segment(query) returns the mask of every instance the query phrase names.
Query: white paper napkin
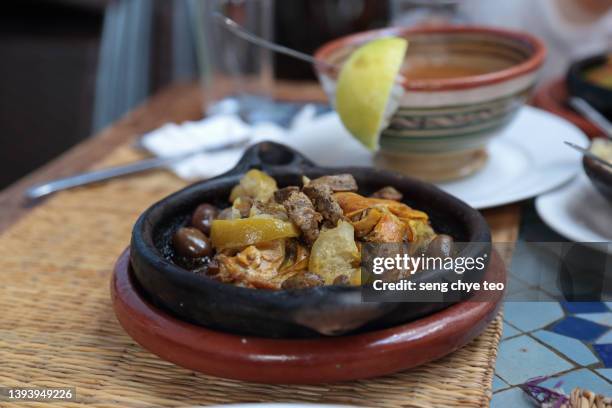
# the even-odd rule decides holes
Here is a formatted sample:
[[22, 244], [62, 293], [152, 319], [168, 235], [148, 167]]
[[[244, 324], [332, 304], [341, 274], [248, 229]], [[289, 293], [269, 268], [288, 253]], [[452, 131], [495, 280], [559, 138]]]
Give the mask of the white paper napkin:
[[215, 115], [198, 121], [191, 121], [180, 124], [168, 123], [159, 128], [144, 135], [141, 140], [141, 145], [156, 156], [166, 157], [227, 143], [236, 142], [245, 138], [249, 140], [248, 144], [241, 148], [237, 148], [211, 153], [199, 153], [174, 165], [170, 168], [180, 177], [187, 180], [210, 178], [223, 173], [234, 167], [248, 146], [264, 141], [273, 141], [281, 143], [290, 144], [292, 132], [314, 121], [316, 110], [313, 105], [306, 105], [295, 115], [287, 129], [270, 122], [262, 122], [252, 125], [247, 124], [236, 115], [224, 114]]

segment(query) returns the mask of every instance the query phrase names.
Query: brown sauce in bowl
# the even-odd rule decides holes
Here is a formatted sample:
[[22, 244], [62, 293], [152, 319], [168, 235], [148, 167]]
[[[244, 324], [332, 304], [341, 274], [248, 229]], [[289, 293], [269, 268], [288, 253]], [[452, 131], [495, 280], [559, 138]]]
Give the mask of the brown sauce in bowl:
[[444, 79], [457, 78], [481, 75], [490, 72], [490, 69], [483, 67], [465, 66], [446, 64], [421, 64], [409, 66], [402, 70], [402, 74], [409, 79], [419, 79], [423, 80]]

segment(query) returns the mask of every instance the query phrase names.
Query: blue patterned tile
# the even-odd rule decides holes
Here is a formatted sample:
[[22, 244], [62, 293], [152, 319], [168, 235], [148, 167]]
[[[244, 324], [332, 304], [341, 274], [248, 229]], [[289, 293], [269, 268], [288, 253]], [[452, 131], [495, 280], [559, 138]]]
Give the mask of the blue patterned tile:
[[597, 313], [606, 312], [609, 310], [606, 304], [602, 302], [561, 302], [566, 311], [571, 314], [588, 313]]
[[508, 279], [507, 283], [505, 288], [507, 297], [508, 296], [510, 296], [518, 292], [521, 292], [528, 289], [529, 288], [528, 284], [519, 279], [516, 279], [512, 274]]
[[496, 375], [493, 376], [492, 385], [492, 391], [494, 392], [510, 387], [509, 385]]
[[[523, 280], [515, 278], [512, 274], [508, 280], [506, 287], [506, 300], [514, 302], [524, 302], [529, 301], [548, 302], [555, 301], [555, 298], [549, 294], [550, 290], [545, 292], [542, 288], [550, 289], [550, 287], [546, 285], [536, 283], [535, 285], [531, 286]], [[558, 297], [562, 295], [558, 293], [554, 296]]]
[[522, 291], [517, 291], [513, 293], [510, 293], [506, 296], [507, 302], [556, 302], [556, 298], [547, 293], [542, 290], [534, 288], [528, 288]]
[[607, 344], [612, 343], [612, 329], [611, 329], [606, 332], [606, 333], [599, 337], [597, 339], [594, 343], [597, 344]]
[[531, 398], [519, 388], [514, 387], [508, 390], [502, 391], [494, 394], [491, 400], [490, 408], [505, 408], [509, 407], [518, 408], [533, 408], [534, 406]]
[[612, 395], [612, 384], [594, 373], [590, 369], [582, 368], [584, 369], [575, 370], [557, 377], [549, 378], [540, 385], [550, 388], [554, 387], [559, 381], [563, 381], [561, 388], [564, 390], [565, 394], [569, 394], [576, 387], [584, 388], [594, 392], [602, 394], [606, 396]]
[[502, 336], [502, 340], [511, 337], [515, 336], [523, 333], [521, 332], [512, 326], [507, 322], [504, 321]]
[[612, 312], [605, 312], [603, 313], [594, 313], [576, 314], [576, 318], [577, 317], [597, 323], [604, 326], [612, 327]]
[[600, 362], [597, 358], [590, 350], [590, 349], [581, 342], [573, 338], [565, 336], [544, 330], [540, 330], [532, 334], [534, 337], [550, 346], [578, 364], [584, 366]]
[[[510, 269], [509, 280], [514, 280], [518, 281], [536, 290], [531, 293], [539, 292], [543, 294], [543, 290], [556, 296], [562, 295], [559, 289], [559, 275], [560, 257], [549, 252], [550, 247], [545, 248], [538, 248], [532, 245], [522, 245], [518, 241], [512, 261]], [[535, 298], [530, 299], [535, 301]]]
[[593, 347], [595, 351], [603, 362], [605, 367], [608, 368], [612, 368], [612, 344], [594, 344]]
[[612, 382], [612, 368], [602, 368], [594, 370], [598, 373], [598, 374]]
[[505, 302], [504, 307], [504, 318], [514, 326], [523, 331], [530, 331], [541, 328], [563, 317], [563, 311], [557, 302]]
[[591, 342], [595, 340], [607, 331], [607, 328], [596, 323], [571, 316], [570, 315], [553, 326], [552, 330], [557, 333], [582, 340]]
[[512, 385], [521, 384], [531, 378], [550, 375], [571, 369], [572, 365], [538, 342], [526, 335], [522, 335], [511, 339], [505, 340], [500, 343], [496, 367], [496, 374], [506, 382]]

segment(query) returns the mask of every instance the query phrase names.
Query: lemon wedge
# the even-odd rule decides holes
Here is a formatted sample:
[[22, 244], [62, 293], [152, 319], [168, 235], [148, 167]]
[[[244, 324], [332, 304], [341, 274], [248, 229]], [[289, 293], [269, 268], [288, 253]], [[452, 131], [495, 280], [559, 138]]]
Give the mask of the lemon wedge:
[[369, 42], [355, 50], [341, 68], [336, 86], [335, 105], [336, 110], [342, 122], [349, 132], [370, 150], [375, 150], [378, 146], [379, 133], [386, 126], [386, 122], [398, 105], [402, 87], [395, 82], [401, 67], [408, 44], [407, 40], [395, 37], [386, 37]]

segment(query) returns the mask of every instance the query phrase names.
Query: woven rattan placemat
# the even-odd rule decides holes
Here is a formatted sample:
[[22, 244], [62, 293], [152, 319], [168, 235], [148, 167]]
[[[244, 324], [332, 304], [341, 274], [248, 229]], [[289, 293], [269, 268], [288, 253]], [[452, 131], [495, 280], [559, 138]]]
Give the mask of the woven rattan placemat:
[[[467, 346], [438, 361], [391, 376], [341, 384], [309, 386], [263, 385], [215, 378], [193, 372], [161, 360], [142, 348], [125, 334], [114, 317], [109, 294], [109, 280], [114, 261], [128, 243], [131, 227], [140, 212], [153, 202], [185, 184], [167, 172], [161, 171], [58, 194], [33, 210], [0, 237], [0, 386], [76, 387], [77, 402], [60, 402], [58, 406], [80, 405], [141, 407], [206, 405], [235, 402], [290, 401], [320, 402], [383, 407], [423, 407], [488, 406], [491, 392], [491, 382], [501, 329], [501, 318], [497, 318], [484, 333]], [[127, 147], [120, 147], [100, 165], [104, 166], [138, 159], [137, 154]], [[15, 406], [50, 406], [45, 402], [18, 402]], [[7, 402], [0, 401], [0, 406], [12, 406]]]

